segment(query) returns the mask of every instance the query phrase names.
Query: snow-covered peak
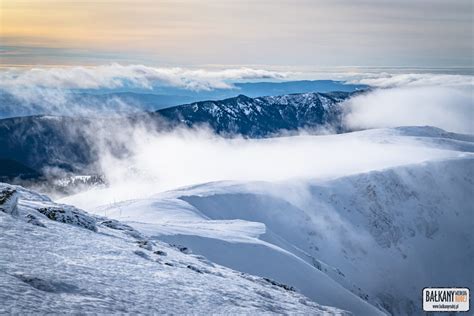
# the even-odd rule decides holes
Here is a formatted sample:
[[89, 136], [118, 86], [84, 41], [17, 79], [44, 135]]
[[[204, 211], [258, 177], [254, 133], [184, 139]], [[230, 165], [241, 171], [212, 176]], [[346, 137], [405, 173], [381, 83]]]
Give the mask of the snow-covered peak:
[[236, 97], [218, 101], [205, 101], [163, 109], [157, 112], [162, 116], [173, 122], [184, 123], [189, 126], [206, 124], [219, 133], [230, 134], [235, 133], [253, 137], [263, 137], [283, 131], [292, 131], [302, 128], [316, 128], [330, 125], [336, 129], [341, 127], [340, 117], [341, 111], [339, 103], [348, 98], [352, 94], [343, 92], [325, 93], [318, 93], [293, 94], [287, 95], [252, 98], [242, 95]]

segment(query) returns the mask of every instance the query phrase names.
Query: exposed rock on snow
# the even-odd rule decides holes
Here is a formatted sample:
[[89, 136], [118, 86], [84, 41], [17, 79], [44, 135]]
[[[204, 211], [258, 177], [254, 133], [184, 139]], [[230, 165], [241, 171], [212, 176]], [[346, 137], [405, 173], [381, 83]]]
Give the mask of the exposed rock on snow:
[[17, 211], [17, 206], [18, 194], [15, 189], [9, 186], [8, 186], [1, 188], [0, 195], [0, 211], [1, 211], [8, 214], [16, 215]]
[[82, 212], [74, 208], [69, 206], [55, 207], [47, 206], [49, 207], [41, 207], [37, 209], [40, 213], [44, 215], [51, 220], [74, 225], [94, 231], [97, 231], [95, 220], [89, 216]]

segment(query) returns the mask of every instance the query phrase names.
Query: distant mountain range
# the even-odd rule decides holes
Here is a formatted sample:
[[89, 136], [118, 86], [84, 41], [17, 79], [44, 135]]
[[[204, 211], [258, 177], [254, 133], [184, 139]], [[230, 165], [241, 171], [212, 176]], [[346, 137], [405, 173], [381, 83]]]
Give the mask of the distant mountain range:
[[331, 127], [338, 131], [342, 129], [340, 118], [342, 109], [338, 104], [349, 97], [352, 93], [344, 92], [333, 92], [331, 93], [310, 93], [252, 98], [242, 95], [236, 97], [218, 101], [205, 101], [163, 109], [156, 112], [161, 116], [174, 123], [182, 123], [190, 127], [200, 124], [208, 125], [216, 132], [222, 134], [239, 134], [250, 137], [265, 137], [283, 131], [293, 131], [303, 128], [310, 128]]
[[124, 100], [133, 102], [136, 104], [141, 104], [143, 109], [151, 111], [173, 106], [205, 100], [220, 100], [235, 97], [239, 95], [244, 95], [253, 98], [265, 96], [275, 96], [291, 94], [316, 92], [325, 93], [334, 91], [351, 92], [367, 89], [366, 85], [348, 83], [343, 81], [325, 80], [301, 80], [297, 81], [271, 82], [256, 82], [234, 83], [232, 88], [221, 89], [203, 90], [196, 91], [182, 88], [161, 86], [146, 90], [142, 89], [97, 90], [77, 91], [78, 96], [85, 95], [89, 97], [96, 97], [107, 100], [116, 97], [124, 98]]
[[367, 89], [365, 85], [352, 84], [340, 81], [324, 80], [304, 81], [270, 82], [257, 82], [235, 83], [232, 88], [194, 91], [188, 89], [173, 87], [154, 87], [150, 89], [116, 89], [64, 90], [56, 91], [51, 95], [39, 93], [40, 98], [27, 101], [16, 97], [7, 91], [0, 90], [0, 118], [35, 115], [62, 115], [99, 113], [114, 113], [118, 111], [130, 113], [136, 111], [154, 111], [173, 106], [205, 100], [220, 100], [235, 97], [239, 95], [245, 95], [249, 97], [274, 96], [298, 93], [308, 93], [317, 92], [324, 93], [333, 91], [352, 92]]
[[[127, 123], [132, 125], [151, 121], [154, 129], [165, 130], [181, 125], [191, 127], [205, 125], [221, 135], [230, 136], [237, 134], [247, 137], [267, 137], [282, 132], [294, 132], [300, 129], [313, 129], [331, 127], [337, 132], [342, 130], [341, 119], [342, 108], [339, 104], [353, 94], [346, 92], [333, 92], [329, 93], [308, 93], [266, 97], [251, 98], [243, 95], [219, 101], [205, 101], [167, 108], [162, 110], [131, 115], [126, 118]], [[71, 172], [91, 172], [88, 168], [96, 159], [97, 144], [93, 138], [94, 131], [108, 124], [119, 126], [124, 121], [124, 117], [96, 118], [54, 116], [27, 116], [0, 120], [0, 159], [8, 159], [8, 165], [15, 165], [15, 168], [2, 167], [0, 177], [8, 177], [23, 176], [29, 178], [40, 173], [45, 167], [52, 167]], [[122, 148], [114, 149], [118, 152], [127, 148], [125, 143]]]

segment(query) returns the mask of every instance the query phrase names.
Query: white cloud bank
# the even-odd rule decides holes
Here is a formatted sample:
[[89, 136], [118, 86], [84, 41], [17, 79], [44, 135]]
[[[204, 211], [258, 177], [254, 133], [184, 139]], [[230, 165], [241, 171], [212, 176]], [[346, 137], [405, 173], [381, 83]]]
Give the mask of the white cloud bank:
[[453, 132], [474, 134], [474, 89], [473, 76], [459, 75], [417, 74], [404, 74], [398, 75], [378, 74], [369, 78], [353, 80], [353, 82], [367, 84], [377, 88], [369, 93], [363, 94], [350, 99], [344, 104], [346, 108], [345, 125], [352, 129], [363, 129], [385, 127], [408, 126], [435, 126]]
[[249, 68], [240, 68], [210, 71], [202, 69], [195, 70], [182, 68], [159, 68], [140, 65], [128, 65], [112, 64], [89, 67], [67, 67], [47, 68], [15, 69], [0, 72], [0, 88], [8, 91], [20, 88], [69, 89], [86, 89], [117, 88], [128, 86], [142, 88], [151, 88], [155, 85], [164, 85], [198, 91], [203, 90], [209, 90], [219, 88], [223, 89], [232, 88], [231, 80], [270, 79], [285, 79], [285, 73]]
[[119, 98], [100, 103], [90, 99], [79, 100], [72, 95], [71, 90], [90, 89], [94, 90], [101, 89], [132, 88], [149, 89], [156, 87], [168, 87], [179, 88], [194, 91], [208, 91], [216, 89], [229, 89], [234, 87], [232, 82], [244, 80], [269, 79], [282, 79], [286, 77], [287, 73], [248, 68], [241, 68], [218, 70], [190, 69], [180, 68], [159, 68], [140, 65], [129, 65], [112, 64], [90, 67], [64, 67], [0, 70], [0, 97], [2, 92], [12, 95], [18, 102], [4, 101], [0, 113], [9, 116], [40, 114], [63, 115], [91, 115], [105, 113], [112, 115], [114, 112], [135, 111], [140, 108], [135, 104], [128, 104]]
[[321, 179], [336, 177], [436, 159], [456, 157], [463, 154], [453, 150], [445, 144], [443, 149], [434, 143], [426, 143], [413, 137], [405, 136], [401, 137], [396, 130], [375, 130], [335, 135], [282, 137], [266, 139], [226, 139], [202, 129], [192, 130], [176, 130], [170, 133], [152, 133], [149, 128], [135, 127], [129, 128], [122, 126], [104, 126], [103, 132], [113, 136], [114, 148], [119, 148], [124, 144], [130, 152], [124, 157], [118, 157], [111, 152], [99, 130], [91, 131], [97, 139], [97, 148], [101, 150], [97, 165], [108, 181], [109, 187], [105, 189], [97, 189], [66, 198], [67, 202], [88, 209], [101, 205], [129, 199], [142, 198], [152, 194], [184, 186], [222, 180], [247, 181], [302, 181]]
[[474, 88], [474, 77], [469, 75], [440, 74], [424, 73], [391, 74], [382, 72], [383, 73], [367, 73], [356, 75], [358, 74], [347, 75], [354, 77], [349, 79], [349, 82], [359, 84], [363, 84], [375, 87], [384, 88], [407, 87], [425, 87], [429, 86], [434, 87]]
[[[20, 102], [11, 105], [3, 104], [0, 110], [15, 115], [43, 114], [64, 115], [104, 113], [110, 114], [137, 111], [137, 104], [129, 104], [118, 98], [100, 103], [82, 99], [81, 104], [68, 93], [72, 89], [111, 89], [125, 87], [131, 87], [147, 89], [157, 86], [173, 87], [197, 91], [233, 88], [232, 82], [244, 80], [269, 79], [298, 79], [301, 73], [284, 72], [247, 68], [238, 68], [222, 70], [189, 69], [181, 68], [160, 68], [141, 65], [128, 65], [112, 64], [92, 67], [68, 67], [0, 70], [0, 89], [14, 95]], [[474, 77], [470, 75], [438, 74], [422, 73], [392, 74], [383, 72], [371, 73], [364, 72], [358, 73], [311, 73], [312, 78], [319, 78], [345, 80], [350, 83], [365, 84], [377, 89], [366, 94], [354, 97], [345, 104], [348, 113], [345, 119], [346, 125], [352, 129], [359, 129], [414, 125], [431, 125], [451, 131], [465, 133], [473, 133], [474, 107], [473, 101]]]

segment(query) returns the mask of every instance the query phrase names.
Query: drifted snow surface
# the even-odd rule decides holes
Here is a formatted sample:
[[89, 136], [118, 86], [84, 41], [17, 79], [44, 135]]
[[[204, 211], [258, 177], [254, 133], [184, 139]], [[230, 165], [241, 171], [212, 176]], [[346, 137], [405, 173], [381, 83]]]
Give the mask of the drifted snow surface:
[[429, 285], [444, 286], [474, 286], [471, 268], [474, 262], [473, 199], [474, 158], [463, 158], [439, 162], [432, 162], [357, 175], [320, 183], [302, 184], [289, 183], [278, 185], [266, 183], [213, 183], [167, 193], [148, 199], [119, 203], [96, 212], [106, 211], [108, 216], [122, 220], [153, 239], [186, 245], [195, 253], [201, 254], [213, 261], [240, 271], [271, 278], [294, 287], [317, 302], [349, 310], [358, 315], [377, 314], [368, 310], [364, 300], [384, 311], [395, 314], [418, 314], [421, 308], [419, 298], [422, 288]]
[[[152, 240], [181, 244], [217, 263], [244, 272], [269, 278], [291, 286], [316, 302], [348, 310], [357, 315], [373, 315], [387, 313], [398, 315], [421, 314], [421, 290], [427, 286], [447, 286], [474, 287], [474, 277], [471, 268], [474, 264], [474, 233], [472, 229], [474, 197], [474, 172], [473, 137], [448, 133], [438, 129], [414, 127], [383, 130], [376, 132], [378, 141], [393, 141], [395, 136], [415, 138], [424, 146], [443, 151], [443, 155], [421, 161], [328, 179], [308, 179], [274, 182], [213, 182], [158, 194], [147, 199], [131, 200], [95, 208], [94, 212], [124, 221]], [[360, 133], [365, 137], [374, 137], [374, 133]]]
[[0, 184], [0, 192], [9, 192], [6, 199], [1, 199], [0, 220], [0, 314], [150, 314], [217, 313], [222, 314], [248, 313], [252, 314], [271, 313], [296, 313], [330, 315], [344, 315], [348, 313], [335, 308], [321, 306], [280, 283], [236, 271], [214, 264], [203, 257], [192, 254], [184, 247], [151, 240], [131, 227], [117, 221], [92, 215], [70, 206], [55, 203], [46, 197], [16, 186]]
[[[302, 178], [283, 181], [221, 181], [192, 186], [153, 195], [148, 198], [125, 201], [87, 209], [97, 215], [90, 215], [74, 207], [51, 202], [48, 198], [20, 188], [2, 185], [11, 192], [0, 210], [0, 302], [0, 313], [190, 313], [261, 313], [336, 314], [346, 310], [358, 315], [421, 315], [421, 289], [427, 286], [451, 286], [474, 287], [474, 278], [471, 268], [474, 264], [474, 233], [472, 229], [474, 197], [474, 140], [472, 136], [453, 134], [434, 128], [413, 127], [360, 132], [333, 137], [341, 140], [356, 137], [368, 138], [374, 143], [387, 144], [416, 140], [424, 155], [408, 155], [402, 160], [385, 160], [368, 171], [361, 160], [344, 175], [326, 173], [324, 177]], [[87, 201], [88, 194], [97, 202], [102, 190], [94, 190], [79, 196], [81, 201]], [[77, 205], [77, 196], [61, 200]]]

